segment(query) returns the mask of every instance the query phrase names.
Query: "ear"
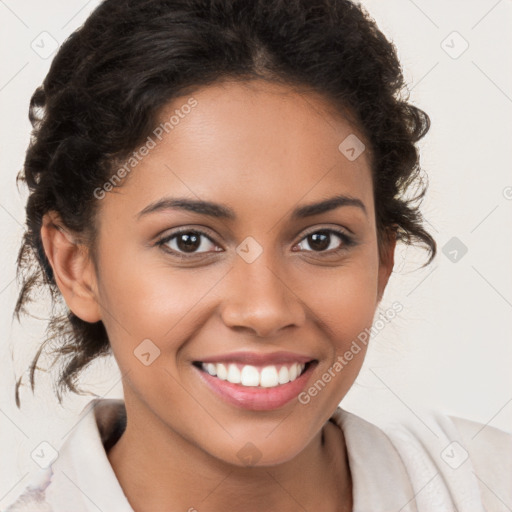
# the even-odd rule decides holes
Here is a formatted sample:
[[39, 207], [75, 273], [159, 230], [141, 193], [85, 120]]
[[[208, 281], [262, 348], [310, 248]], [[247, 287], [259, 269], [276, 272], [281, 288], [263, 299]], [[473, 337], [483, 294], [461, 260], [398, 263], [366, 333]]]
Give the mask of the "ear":
[[396, 244], [396, 230], [389, 228], [383, 238], [381, 245], [378, 278], [378, 288], [377, 305], [381, 301], [390, 276], [394, 266], [394, 255]]
[[101, 319], [100, 307], [97, 298], [96, 276], [93, 264], [89, 257], [89, 251], [83, 243], [79, 243], [74, 235], [65, 227], [57, 213], [52, 211], [47, 213], [43, 217], [41, 229], [41, 238], [45, 253], [53, 270], [56, 282], [70, 310], [77, 316], [87, 322], [94, 323]]

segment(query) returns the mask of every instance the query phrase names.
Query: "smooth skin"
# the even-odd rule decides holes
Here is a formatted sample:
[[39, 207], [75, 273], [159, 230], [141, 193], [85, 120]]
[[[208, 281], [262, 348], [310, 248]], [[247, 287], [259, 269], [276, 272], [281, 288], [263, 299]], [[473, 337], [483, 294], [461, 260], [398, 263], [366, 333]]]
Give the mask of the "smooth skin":
[[[247, 82], [226, 81], [198, 89], [193, 96], [198, 103], [143, 159], [120, 186], [100, 200], [97, 271], [86, 248], [79, 245], [71, 232], [54, 228], [61, 222], [55, 213], [45, 215], [42, 230], [45, 251], [54, 270], [57, 283], [71, 311], [87, 322], [103, 321], [122, 375], [128, 421], [127, 429], [107, 455], [129, 501], [136, 512], [196, 509], [200, 512], [321, 510], [325, 512], [352, 510], [352, 483], [343, 433], [328, 420], [354, 382], [364, 360], [365, 347], [305, 406], [295, 399], [280, 408], [268, 411], [245, 410], [225, 402], [204, 384], [192, 362], [238, 350], [268, 353], [284, 350], [308, 356], [318, 361], [306, 387], [319, 380], [365, 328], [370, 328], [393, 267], [395, 238], [387, 240], [383, 258], [379, 259], [371, 172], [368, 150], [351, 162], [337, 148], [349, 134], [363, 136], [320, 95], [258, 80]], [[165, 197], [211, 201], [232, 208], [235, 219], [223, 219], [180, 209], [164, 209], [138, 217], [143, 208]], [[343, 206], [307, 218], [292, 219], [292, 210], [342, 194], [359, 199], [365, 207]], [[192, 250], [179, 235], [159, 246], [157, 241], [175, 232], [177, 227], [204, 231]], [[133, 353], [146, 338], [160, 349], [160, 355], [147, 367]], [[237, 248], [250, 235], [264, 251], [250, 264], [237, 253]], [[336, 234], [329, 234], [323, 247], [307, 236], [327, 228], [349, 234], [354, 243], [348, 245]], [[248, 467], [237, 453], [250, 441], [261, 458]], [[186, 96], [174, 99], [160, 114], [165, 121], [190, 98]]]

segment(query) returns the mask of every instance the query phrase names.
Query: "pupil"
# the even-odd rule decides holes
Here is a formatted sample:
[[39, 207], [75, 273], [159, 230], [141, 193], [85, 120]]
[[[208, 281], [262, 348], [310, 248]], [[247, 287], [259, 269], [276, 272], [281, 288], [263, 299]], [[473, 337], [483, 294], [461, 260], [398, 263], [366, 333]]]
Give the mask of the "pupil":
[[308, 236], [310, 245], [313, 249], [318, 250], [326, 250], [329, 246], [329, 234], [324, 233], [320, 232], [319, 233], [315, 233]]
[[[199, 247], [199, 235], [192, 233], [184, 233], [179, 236], [177, 241], [179, 249], [188, 252], [192, 252]], [[308, 237], [310, 245], [315, 251], [321, 251], [327, 249], [329, 246], [329, 234], [320, 232], [309, 235]]]
[[184, 250], [186, 252], [193, 252], [193, 250], [198, 248], [199, 244], [199, 236], [196, 234], [184, 233], [178, 237], [177, 243], [180, 250]]

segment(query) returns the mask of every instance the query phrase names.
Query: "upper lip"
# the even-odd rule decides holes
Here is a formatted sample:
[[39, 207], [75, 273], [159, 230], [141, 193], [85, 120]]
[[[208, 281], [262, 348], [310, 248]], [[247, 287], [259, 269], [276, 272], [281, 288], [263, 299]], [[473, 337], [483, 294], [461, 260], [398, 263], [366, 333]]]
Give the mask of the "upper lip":
[[198, 362], [207, 363], [218, 363], [231, 362], [250, 365], [270, 365], [292, 363], [304, 364], [313, 360], [313, 357], [294, 353], [281, 351], [270, 353], [262, 353], [241, 351], [243, 352], [234, 352], [205, 358], [198, 360]]

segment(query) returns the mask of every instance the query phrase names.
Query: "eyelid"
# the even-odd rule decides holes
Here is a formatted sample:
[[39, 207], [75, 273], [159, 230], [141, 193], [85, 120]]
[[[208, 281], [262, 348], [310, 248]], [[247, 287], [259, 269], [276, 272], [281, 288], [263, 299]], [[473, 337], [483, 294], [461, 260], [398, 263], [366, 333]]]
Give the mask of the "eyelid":
[[[156, 246], [163, 247], [172, 240], [179, 235], [185, 233], [195, 233], [206, 238], [213, 244], [216, 246], [219, 246], [214, 237], [209, 233], [209, 229], [202, 226], [198, 228], [191, 226], [187, 226], [185, 227], [177, 228], [171, 232], [158, 238], [155, 244]], [[179, 253], [172, 249], [168, 248], [167, 252], [170, 252], [174, 254], [180, 255], [186, 258], [188, 256], [193, 257], [196, 255], [202, 255], [211, 253], [212, 251], [192, 253], [188, 255], [185, 253]], [[214, 252], [220, 252], [218, 251], [213, 251]]]
[[311, 234], [323, 231], [327, 231], [331, 233], [337, 234], [339, 236], [342, 234], [348, 237], [352, 237], [352, 231], [346, 228], [339, 226], [333, 227], [329, 226], [329, 227], [325, 226], [321, 227], [315, 226], [313, 228], [309, 229], [303, 233], [299, 241], [303, 240], [304, 238]]
[[337, 237], [341, 240], [341, 246], [337, 248], [326, 251], [294, 251], [297, 252], [302, 252], [320, 256], [321, 257], [338, 256], [352, 247], [357, 245], [358, 243], [356, 236], [351, 234], [352, 231], [340, 226], [332, 227], [320, 227], [316, 226], [303, 233], [301, 237], [294, 246], [306, 239], [310, 235], [316, 233], [326, 232], [331, 236], [333, 235]]
[[[341, 226], [331, 227], [318, 225], [313, 227], [302, 233], [300, 238], [293, 244], [294, 246], [301, 242], [310, 235], [319, 232], [327, 232], [340, 238], [342, 242], [342, 246], [337, 249], [326, 251], [294, 251], [301, 252], [333, 255], [343, 251], [351, 246], [356, 244], [356, 238], [350, 233], [354, 233], [347, 228]], [[193, 232], [208, 239], [210, 242], [218, 247], [220, 246], [209, 232], [208, 228], [204, 227], [184, 226], [186, 227], [177, 228], [173, 231], [159, 238], [155, 245], [163, 247], [173, 239], [180, 234]], [[191, 253], [181, 253], [169, 248], [163, 248], [164, 251], [183, 259], [192, 258], [211, 254], [222, 251], [211, 251]]]

